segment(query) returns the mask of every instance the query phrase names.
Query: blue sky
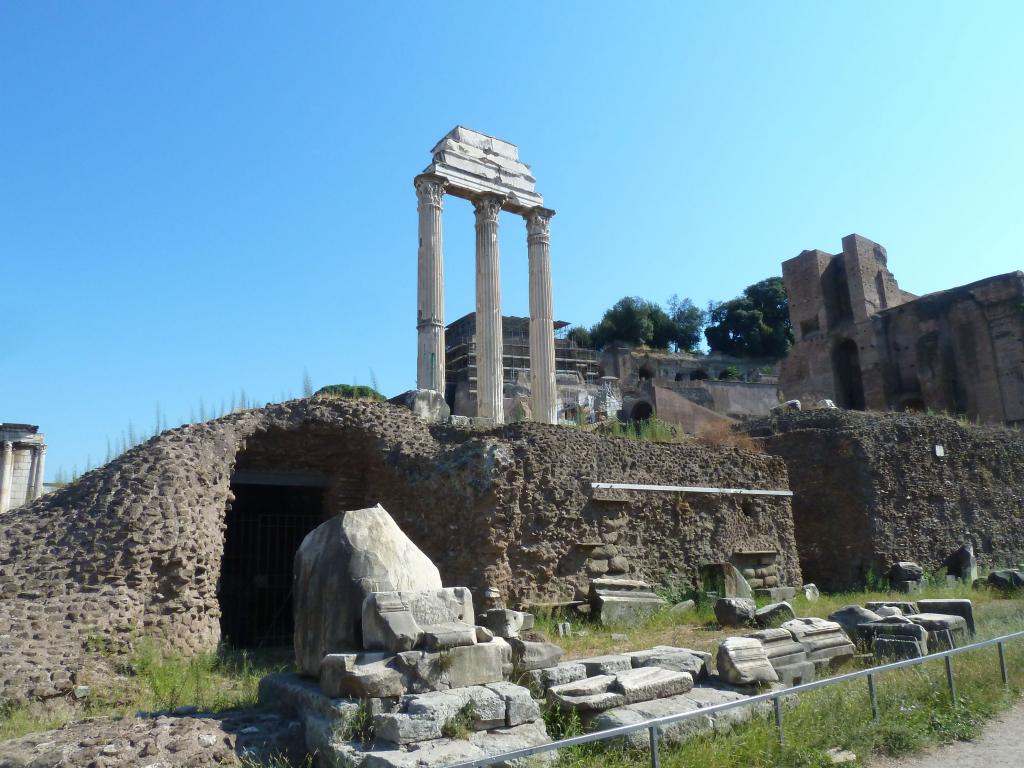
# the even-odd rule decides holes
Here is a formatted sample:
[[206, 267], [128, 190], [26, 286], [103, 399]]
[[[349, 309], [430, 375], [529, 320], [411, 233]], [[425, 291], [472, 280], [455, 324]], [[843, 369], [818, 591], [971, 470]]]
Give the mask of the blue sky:
[[[0, 332], [0, 420], [38, 423], [49, 437], [48, 474], [97, 463], [128, 426], [151, 431], [158, 404], [171, 426], [244, 392], [261, 403], [300, 393], [304, 368], [315, 385], [377, 381], [389, 396], [414, 386], [416, 218], [412, 177], [428, 164], [431, 146], [457, 123], [515, 142], [556, 215], [551, 231], [556, 316], [588, 325], [619, 297], [728, 299], [807, 247], [838, 251], [841, 237], [855, 231], [883, 244], [901, 287], [920, 294], [1021, 268], [1024, 89], [1023, 5], [1016, 3], [930, 3], [480, 3], [8, 2], [0, 5], [0, 280], [5, 310]], [[469, 204], [451, 198], [445, 208], [446, 314], [450, 321], [473, 309], [473, 222]], [[527, 314], [525, 229], [521, 219], [503, 213], [501, 237], [505, 313]]]

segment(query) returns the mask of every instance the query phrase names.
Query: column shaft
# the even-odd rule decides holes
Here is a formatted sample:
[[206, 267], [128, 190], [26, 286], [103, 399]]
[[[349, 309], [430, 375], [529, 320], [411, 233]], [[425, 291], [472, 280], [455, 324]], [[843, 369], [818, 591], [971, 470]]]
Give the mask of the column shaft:
[[555, 373], [555, 348], [553, 323], [554, 319], [550, 262], [550, 220], [555, 212], [544, 208], [534, 208], [525, 216], [528, 236], [529, 288], [529, 307], [530, 311], [529, 328], [530, 352], [531, 407], [534, 421], [552, 424], [557, 423], [557, 389]]
[[11, 496], [13, 477], [13, 444], [8, 441], [4, 441], [0, 453], [0, 514], [6, 512], [10, 507]]
[[42, 495], [43, 491], [45, 465], [46, 445], [39, 445], [36, 449], [35, 470], [34, 487], [30, 498], [35, 499]]
[[504, 422], [503, 401], [503, 347], [500, 278], [500, 257], [498, 237], [498, 218], [504, 198], [496, 194], [482, 194], [474, 200], [476, 220], [476, 340], [477, 396], [477, 415], [500, 424]]
[[444, 397], [445, 391], [444, 287], [442, 241], [442, 203], [444, 191], [444, 180], [436, 177], [420, 176], [415, 181], [418, 204], [419, 222], [417, 320], [417, 388], [437, 391]]

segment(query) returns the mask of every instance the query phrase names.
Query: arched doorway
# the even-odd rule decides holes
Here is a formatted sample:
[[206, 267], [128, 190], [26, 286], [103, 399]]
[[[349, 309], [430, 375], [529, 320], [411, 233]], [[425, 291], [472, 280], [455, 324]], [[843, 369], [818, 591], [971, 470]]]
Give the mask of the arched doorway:
[[655, 369], [653, 365], [649, 363], [643, 363], [638, 370], [638, 376], [641, 381], [647, 381], [655, 379]]
[[336, 432], [270, 430], [250, 437], [236, 458], [231, 479], [232, 497], [225, 514], [224, 546], [218, 589], [222, 641], [235, 647], [251, 648], [290, 646], [293, 632], [292, 584], [294, 556], [306, 534], [336, 512], [366, 507], [365, 449], [358, 440], [346, 439]]
[[833, 369], [836, 387], [836, 396], [841, 406], [852, 410], [865, 410], [866, 406], [863, 385], [862, 374], [859, 359], [859, 350], [856, 342], [851, 339], [846, 339], [837, 345], [833, 350]]
[[630, 415], [630, 420], [633, 422], [639, 422], [649, 420], [654, 414], [654, 410], [651, 404], [646, 401], [640, 401], [633, 406]]

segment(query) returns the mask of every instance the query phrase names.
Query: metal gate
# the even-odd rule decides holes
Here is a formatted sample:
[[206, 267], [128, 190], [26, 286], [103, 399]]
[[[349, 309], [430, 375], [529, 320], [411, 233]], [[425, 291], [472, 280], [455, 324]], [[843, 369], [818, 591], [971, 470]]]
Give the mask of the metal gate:
[[320, 487], [254, 484], [232, 484], [235, 500], [226, 517], [225, 542], [219, 593], [222, 613], [221, 626], [224, 641], [234, 646], [252, 648], [290, 645], [292, 641], [292, 581], [294, 556], [305, 535], [323, 521], [324, 490]]

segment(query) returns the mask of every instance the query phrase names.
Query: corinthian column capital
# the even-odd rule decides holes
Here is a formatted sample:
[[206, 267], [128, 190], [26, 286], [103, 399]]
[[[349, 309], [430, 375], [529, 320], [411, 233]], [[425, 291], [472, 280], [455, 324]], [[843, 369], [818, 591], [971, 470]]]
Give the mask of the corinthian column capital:
[[529, 239], [537, 238], [550, 239], [550, 220], [555, 215], [555, 211], [550, 209], [538, 206], [529, 210], [525, 216], [527, 230]]
[[446, 180], [439, 177], [426, 175], [428, 176], [417, 176], [414, 181], [418, 201], [420, 205], [431, 205], [441, 208], [446, 184]]
[[473, 202], [477, 223], [496, 222], [505, 200], [504, 196], [494, 193], [484, 193], [474, 197]]

